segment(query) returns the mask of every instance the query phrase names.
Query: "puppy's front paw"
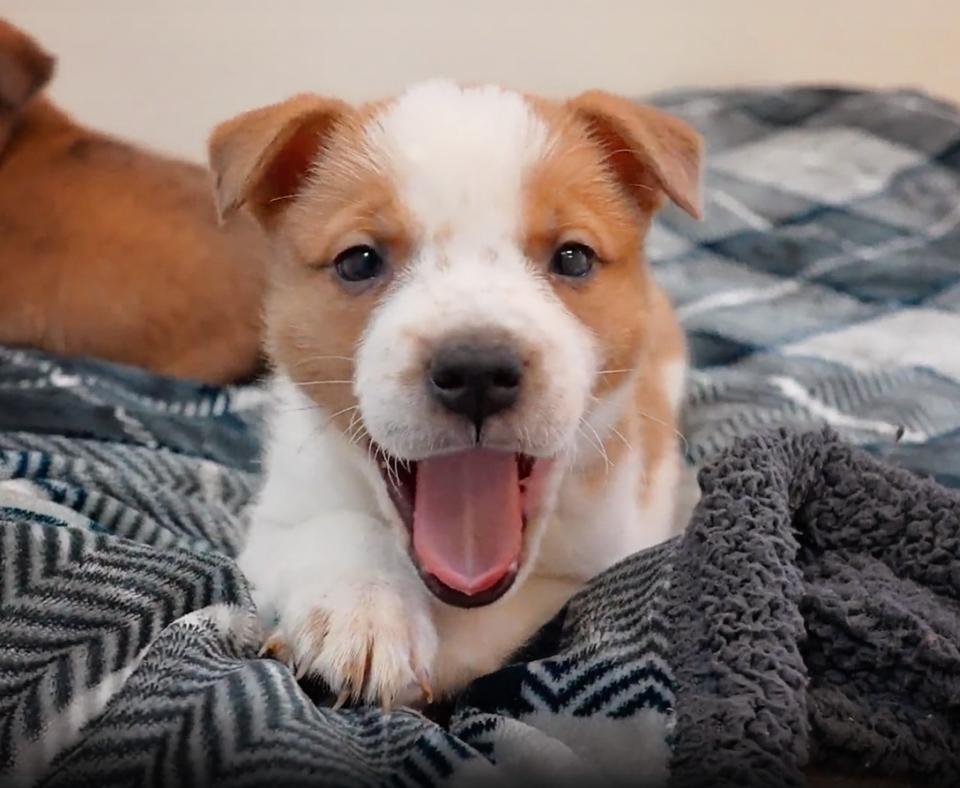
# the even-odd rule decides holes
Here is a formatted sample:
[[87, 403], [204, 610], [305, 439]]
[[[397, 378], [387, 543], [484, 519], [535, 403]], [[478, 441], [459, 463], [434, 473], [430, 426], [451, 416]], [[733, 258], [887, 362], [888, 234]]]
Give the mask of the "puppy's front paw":
[[427, 604], [415, 594], [407, 594], [383, 581], [345, 583], [342, 587], [297, 591], [281, 609], [277, 631], [265, 643], [264, 650], [289, 664], [299, 679], [307, 676], [321, 678], [337, 696], [337, 707], [348, 701], [380, 704], [383, 708], [432, 700], [429, 679], [430, 668], [436, 652], [437, 638]]

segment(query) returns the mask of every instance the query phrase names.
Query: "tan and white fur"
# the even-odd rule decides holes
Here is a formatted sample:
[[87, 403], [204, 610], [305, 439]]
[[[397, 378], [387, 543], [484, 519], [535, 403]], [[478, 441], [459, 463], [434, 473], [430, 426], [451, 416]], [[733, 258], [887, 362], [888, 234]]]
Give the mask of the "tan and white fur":
[[[254, 509], [248, 542], [240, 559], [268, 628], [267, 648], [304, 674], [320, 677], [343, 699], [385, 704], [416, 702], [422, 694], [447, 695], [502, 664], [596, 572], [670, 535], [680, 466], [675, 427], [685, 371], [685, 344], [669, 303], [653, 281], [642, 253], [650, 217], [667, 197], [695, 216], [699, 214], [700, 137], [680, 120], [597, 90], [559, 103], [487, 86], [463, 87], [440, 80], [415, 86], [397, 98], [358, 107], [308, 94], [243, 115], [216, 128], [209, 147], [221, 213], [245, 206], [264, 226], [274, 245], [266, 312], [268, 352], [275, 366], [262, 491]], [[411, 558], [410, 533], [388, 492], [392, 468], [474, 448], [478, 441], [486, 449], [532, 457], [539, 491], [526, 500], [521, 548], [511, 588], [492, 603], [470, 609], [446, 604], [429, 591]], [[507, 344], [523, 366], [517, 402], [476, 428], [435, 405], [422, 379], [433, 355], [451, 336]], [[341, 281], [332, 260], [360, 243], [383, 251], [383, 274], [362, 284]], [[583, 277], [559, 276], [551, 267], [557, 248], [573, 242], [595, 251], [595, 263]]]

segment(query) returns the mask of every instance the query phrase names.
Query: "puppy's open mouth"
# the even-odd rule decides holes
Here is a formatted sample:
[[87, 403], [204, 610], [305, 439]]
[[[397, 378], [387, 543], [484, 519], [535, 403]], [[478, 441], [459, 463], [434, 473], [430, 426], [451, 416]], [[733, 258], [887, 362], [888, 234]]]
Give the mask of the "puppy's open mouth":
[[461, 607], [476, 607], [490, 604], [502, 596], [512, 585], [518, 572], [530, 499], [538, 493], [540, 469], [548, 462], [517, 453], [477, 448], [414, 462], [381, 461], [381, 471], [396, 509], [411, 534], [411, 556], [426, 586], [444, 603]]

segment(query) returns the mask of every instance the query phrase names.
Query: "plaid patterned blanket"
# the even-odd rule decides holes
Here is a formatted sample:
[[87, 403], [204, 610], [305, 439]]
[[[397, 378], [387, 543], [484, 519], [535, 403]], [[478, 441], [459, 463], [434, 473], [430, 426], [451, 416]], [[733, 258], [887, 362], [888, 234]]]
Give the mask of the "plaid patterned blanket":
[[659, 278], [673, 297], [690, 340], [694, 364], [686, 430], [692, 458], [698, 461], [741, 435], [785, 422], [811, 428], [825, 420], [846, 439], [882, 452], [900, 464], [960, 486], [960, 353], [952, 339], [960, 339], [960, 109], [915, 92], [866, 92], [831, 89], [789, 90], [686, 93], [663, 97], [661, 104], [697, 126], [708, 137], [707, 222], [693, 223], [677, 211], [667, 213], [652, 234], [650, 250]]
[[[780, 683], [712, 719], [693, 717], [683, 699], [704, 697], [697, 682], [710, 655], [678, 647], [679, 622], [701, 618], [704, 597], [682, 571], [723, 524], [705, 499], [688, 537], [638, 555], [591, 583], [526, 655], [468, 689], [443, 725], [411, 711], [332, 710], [314, 702], [279, 663], [257, 659], [249, 594], [231, 559], [243, 534], [244, 509], [256, 484], [256, 426], [262, 394], [256, 389], [215, 389], [95, 362], [0, 349], [0, 783], [15, 785], [458, 784], [475, 781], [665, 784], [675, 749], [675, 778], [691, 783], [693, 754], [716, 719], [736, 719], [739, 738], [762, 750], [785, 692]], [[850, 442], [948, 485], [960, 486], [960, 357], [950, 340], [960, 336], [960, 111], [919, 94], [798, 89], [691, 93], [662, 97], [661, 103], [705, 131], [711, 149], [706, 222], [695, 226], [668, 212], [651, 235], [651, 255], [659, 277], [674, 296], [690, 337], [694, 365], [685, 428], [689, 458], [722, 480], [725, 460], [711, 460], [740, 437], [777, 424], [805, 428], [828, 423]], [[787, 479], [817, 451], [780, 438], [734, 446], [735, 458], [784, 464], [765, 481]], [[784, 738], [805, 737], [767, 784], [799, 784], [798, 768], [820, 744], [800, 724], [807, 701], [797, 700]], [[946, 515], [926, 524], [940, 528], [957, 516], [954, 499], [890, 476], [924, 512], [933, 499]], [[909, 771], [917, 763], [894, 760], [875, 736], [869, 758]], [[759, 545], [751, 569], [768, 579], [764, 562], [785, 553]], [[857, 509], [889, 518], [889, 505], [866, 498]], [[716, 768], [739, 785], [743, 776], [729, 763]], [[782, 604], [795, 604], [796, 587], [784, 585]], [[789, 687], [805, 699], [804, 680]]]

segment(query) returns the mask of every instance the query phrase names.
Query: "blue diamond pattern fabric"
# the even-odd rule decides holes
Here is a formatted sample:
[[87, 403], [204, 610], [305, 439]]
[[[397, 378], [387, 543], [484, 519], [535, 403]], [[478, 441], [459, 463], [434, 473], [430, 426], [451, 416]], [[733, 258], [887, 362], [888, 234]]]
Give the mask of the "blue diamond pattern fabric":
[[[899, 458], [907, 466], [949, 484], [960, 484], [960, 280], [960, 109], [916, 91], [858, 91], [827, 88], [681, 93], [662, 97], [660, 105], [695, 124], [708, 139], [706, 220], [697, 224], [676, 211], [664, 212], [649, 254], [658, 279], [673, 298], [689, 338], [693, 365], [685, 430], [691, 460], [698, 463], [745, 434], [773, 425], [815, 426], [826, 422], [848, 440]], [[936, 445], [939, 462], [930, 462], [928, 445]], [[670, 244], [655, 242], [669, 232]]]

